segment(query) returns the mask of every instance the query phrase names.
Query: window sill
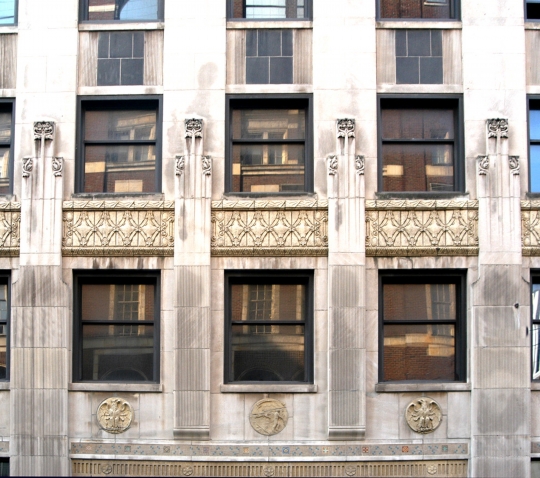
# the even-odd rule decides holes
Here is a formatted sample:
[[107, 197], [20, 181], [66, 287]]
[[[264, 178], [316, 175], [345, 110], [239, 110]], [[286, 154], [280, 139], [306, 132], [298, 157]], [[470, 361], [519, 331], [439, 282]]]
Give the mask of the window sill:
[[221, 199], [229, 201], [233, 200], [260, 199], [276, 199], [299, 200], [299, 201], [306, 200], [317, 200], [319, 196], [315, 193], [303, 192], [305, 193], [289, 193], [285, 192], [267, 193], [253, 193], [249, 192], [243, 193], [224, 193]]
[[3, 25], [1, 26], [0, 27], [0, 34], [9, 34], [18, 33], [18, 26], [16, 25]]
[[313, 29], [313, 22], [310, 20], [258, 20], [257, 21], [249, 20], [236, 19], [227, 21], [226, 26], [227, 29], [304, 29]]
[[435, 20], [427, 19], [423, 20], [419, 19], [412, 20], [406, 19], [396, 19], [392, 20], [386, 20], [376, 21], [376, 29], [462, 29], [462, 22], [451, 19], [447, 20]]
[[221, 384], [220, 389], [221, 393], [317, 393], [319, 387], [315, 384]]
[[454, 192], [449, 192], [445, 193], [441, 192], [375, 192], [376, 199], [384, 200], [397, 199], [401, 200], [406, 199], [460, 199], [469, 200], [469, 192], [464, 192], [456, 191]]
[[540, 30], [540, 19], [526, 19], [525, 22], [524, 26], [525, 30]]
[[0, 383], [0, 391], [9, 391], [10, 389], [10, 382], [8, 381], [3, 381], [1, 382]]
[[126, 393], [129, 392], [136, 393], [163, 392], [163, 384], [133, 383], [99, 383], [87, 382], [81, 383], [72, 383], [68, 384], [68, 391], [97, 392], [122, 392]]
[[122, 200], [122, 199], [129, 200], [138, 199], [138, 198], [151, 201], [164, 201], [164, 194], [160, 193], [75, 193], [71, 195], [73, 200], [81, 199], [90, 200], [103, 200], [107, 199]]
[[85, 22], [79, 24], [79, 31], [107, 31], [126, 30], [124, 31], [133, 30], [164, 30], [164, 22], [157, 22], [153, 21], [149, 22], [126, 22], [112, 21], [110, 22]]
[[471, 387], [470, 383], [456, 382], [446, 382], [420, 383], [377, 383], [375, 386], [375, 391], [380, 393], [405, 392], [457, 392], [470, 391]]
[[534, 381], [532, 382], [531, 383], [531, 391], [540, 391], [540, 381]]

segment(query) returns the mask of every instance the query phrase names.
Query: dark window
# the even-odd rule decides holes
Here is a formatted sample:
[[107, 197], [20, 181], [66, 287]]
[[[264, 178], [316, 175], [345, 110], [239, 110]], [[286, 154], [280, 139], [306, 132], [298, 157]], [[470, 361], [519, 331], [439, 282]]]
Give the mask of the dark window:
[[4, 100], [0, 99], [0, 194], [11, 194], [11, 182], [13, 163], [13, 145], [14, 123], [14, 102], [11, 100]]
[[0, 476], [10, 476], [9, 467], [9, 458], [0, 458]]
[[529, 20], [540, 20], [540, 0], [525, 0], [526, 19]]
[[379, 18], [384, 19], [430, 19], [434, 20], [449, 19], [457, 19], [458, 3], [459, 0], [378, 0], [379, 12]]
[[532, 362], [533, 380], [540, 380], [540, 272], [537, 271], [532, 274], [531, 299], [532, 327]]
[[540, 99], [529, 99], [529, 152], [530, 186], [530, 192], [536, 193], [540, 193]]
[[10, 276], [6, 273], [0, 273], [0, 380], [9, 380], [9, 339], [10, 335], [9, 330], [10, 304]]
[[163, 19], [163, 0], [81, 0], [81, 19], [84, 21], [157, 21]]
[[465, 316], [464, 283], [465, 275], [454, 271], [416, 271], [412, 273], [402, 273], [393, 271], [380, 273], [380, 363], [380, 381], [455, 381], [464, 379], [463, 354], [466, 348], [464, 342]]
[[227, 134], [229, 139], [227, 188], [228, 192], [265, 194], [272, 193], [300, 193], [312, 191], [312, 141], [311, 136], [312, 126], [310, 102], [312, 97], [305, 95], [286, 98], [268, 95], [263, 98], [259, 97], [228, 97], [229, 119], [227, 126]]
[[462, 170], [461, 157], [462, 117], [460, 99], [444, 97], [414, 98], [380, 97], [380, 157], [379, 190], [383, 192], [430, 192], [434, 193], [458, 191], [462, 190]]
[[74, 381], [126, 382], [159, 382], [159, 274], [155, 272], [142, 273], [136, 271], [112, 275], [96, 274], [80, 272], [75, 275], [75, 301], [76, 319], [74, 343], [76, 347], [74, 370]]
[[153, 97], [152, 99], [80, 100], [81, 126], [79, 134], [80, 154], [80, 165], [78, 177], [78, 191], [92, 193], [146, 193], [159, 192], [161, 187], [160, 176], [161, 98]]
[[98, 50], [97, 86], [103, 86], [132, 85], [144, 85], [144, 32], [140, 31], [136, 32], [99, 32]]
[[11, 25], [17, 23], [17, 0], [0, 0], [0, 25]]
[[304, 382], [311, 383], [313, 379], [312, 367], [313, 281], [313, 273], [304, 271], [290, 271], [286, 274], [273, 271], [258, 271], [254, 272], [226, 272], [226, 317], [227, 343], [225, 365], [225, 382]]
[[396, 58], [396, 84], [443, 84], [443, 77], [442, 38], [442, 30], [396, 30], [395, 42]]
[[254, 29], [247, 30], [246, 43], [246, 84], [289, 84], [293, 83], [293, 30], [267, 29], [261, 30]]
[[312, 0], [228, 0], [228, 17], [232, 19], [263, 20], [293, 20], [298, 19], [302, 20], [311, 18], [311, 8]]

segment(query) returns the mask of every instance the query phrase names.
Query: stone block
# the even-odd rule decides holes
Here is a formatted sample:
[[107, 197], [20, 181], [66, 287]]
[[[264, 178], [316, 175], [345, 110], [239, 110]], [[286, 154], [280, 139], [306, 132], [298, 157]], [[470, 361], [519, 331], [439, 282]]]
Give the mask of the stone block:
[[176, 390], [189, 391], [204, 391], [209, 390], [209, 376], [210, 354], [209, 349], [177, 349], [177, 363], [181, 365], [176, 368]]
[[90, 438], [91, 436], [93, 416], [92, 415], [96, 413], [92, 408], [91, 394], [70, 392], [68, 395], [68, 423], [69, 437], [73, 439]]
[[531, 467], [531, 462], [530, 457], [526, 456], [516, 457], [504, 457], [498, 456], [496, 457], [476, 457], [471, 462], [470, 468], [471, 476], [497, 478], [518, 477], [525, 477], [530, 475]]
[[244, 394], [227, 394], [213, 393], [211, 396], [211, 405], [210, 414], [212, 426], [210, 431], [211, 435], [211, 439], [216, 441], [223, 440], [233, 440], [245, 441], [245, 420], [249, 419], [245, 416], [244, 400]]
[[484, 390], [476, 390], [472, 395], [472, 409], [474, 417], [472, 424], [472, 433], [475, 435], [503, 436], [520, 435], [528, 435], [530, 431], [530, 421], [529, 417], [530, 411], [530, 392], [524, 389], [486, 389]]
[[483, 265], [479, 272], [479, 280], [474, 289], [474, 294], [473, 301], [474, 305], [497, 306], [512, 306], [516, 303], [529, 304], [529, 289], [527, 285], [521, 278], [521, 264], [505, 265], [501, 264], [499, 265]]
[[525, 306], [520, 305], [517, 309], [513, 306], [498, 306], [494, 307], [486, 306], [482, 306], [474, 307], [474, 326], [475, 330], [474, 339], [474, 346], [483, 347], [501, 347], [513, 345], [519, 347], [527, 347], [530, 341], [526, 334], [526, 327], [528, 327], [530, 322], [530, 308]]
[[337, 391], [335, 390], [344, 391], [351, 390], [355, 391], [363, 389], [364, 385], [364, 369], [363, 365], [365, 357], [365, 351], [360, 349], [344, 349], [342, 350], [332, 350], [329, 355], [330, 367], [330, 390]]
[[164, 393], [160, 394], [140, 394], [139, 422], [140, 436], [146, 439], [170, 440], [173, 439], [174, 407], [174, 399], [172, 393]]
[[528, 347], [486, 347], [482, 348], [477, 348], [474, 355], [473, 372], [473, 378], [474, 386], [480, 389], [519, 388], [524, 389], [529, 387], [530, 381], [529, 371], [530, 351]]
[[364, 309], [360, 307], [334, 307], [329, 310], [330, 332], [330, 349], [364, 348]]
[[326, 352], [328, 349], [328, 326], [327, 319], [328, 315], [326, 311], [315, 311], [314, 314], [314, 350], [317, 352]]
[[366, 399], [366, 440], [395, 440], [400, 438], [399, 429], [401, 411], [399, 407], [399, 396], [396, 394], [369, 394]]
[[175, 427], [209, 426], [210, 410], [209, 411], [210, 391], [177, 391], [175, 394]]
[[364, 304], [363, 279], [363, 268], [354, 266], [333, 266], [329, 268], [329, 273], [331, 277], [331, 288], [329, 300], [331, 307], [360, 307]]
[[328, 395], [324, 394], [296, 394], [293, 396], [294, 410], [294, 440], [326, 440], [328, 432]]
[[329, 426], [348, 426], [363, 425], [365, 401], [365, 396], [363, 393], [356, 391], [331, 391], [329, 394]]
[[210, 345], [210, 312], [209, 307], [179, 307], [177, 314], [177, 342], [176, 346], [179, 348], [208, 348]]
[[448, 394], [448, 406], [447, 417], [448, 439], [467, 439], [471, 433], [471, 394], [468, 392], [453, 392]]

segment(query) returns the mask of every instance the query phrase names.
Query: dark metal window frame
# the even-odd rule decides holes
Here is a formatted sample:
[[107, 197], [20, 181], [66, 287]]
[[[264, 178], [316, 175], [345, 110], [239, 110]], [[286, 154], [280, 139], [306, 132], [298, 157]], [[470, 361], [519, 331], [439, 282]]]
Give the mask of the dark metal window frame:
[[79, 22], [82, 23], [100, 24], [113, 23], [143, 23], [162, 22], [164, 19], [164, 0], [158, 0], [158, 18], [150, 20], [88, 20], [89, 0], [80, 0], [79, 5]]
[[381, 17], [381, 9], [380, 4], [381, 0], [376, 0], [376, 17], [377, 21], [382, 21], [401, 22], [405, 21], [426, 22], [439, 22], [460, 21], [461, 19], [460, 13], [461, 9], [460, 4], [462, 0], [450, 0], [450, 18], [391, 18]]
[[0, 382], [6, 382], [10, 380], [10, 345], [11, 315], [11, 273], [8, 271], [0, 271], [0, 285], [7, 285], [6, 297], [7, 301], [7, 314], [6, 321], [0, 321], [0, 325], [6, 325], [6, 378], [0, 380]]
[[[114, 383], [107, 381], [82, 380], [83, 350], [83, 323], [81, 314], [82, 298], [82, 286], [86, 284], [149, 284], [154, 285], [154, 321], [150, 324], [146, 321], [137, 321], [136, 325], [152, 325], [154, 329], [154, 337], [153, 368], [154, 376], [153, 380], [121, 383], [135, 383], [139, 384], [150, 383], [160, 383], [160, 328], [161, 306], [161, 271], [157, 270], [73, 270], [73, 312], [74, 316], [73, 333], [73, 381], [85, 383]], [[131, 325], [126, 321], [118, 321], [105, 320], [101, 321], [91, 321], [91, 325]]]
[[234, 0], [227, 0], [227, 21], [239, 21], [243, 22], [248, 21], [277, 21], [281, 22], [283, 21], [287, 22], [292, 21], [312, 21], [312, 0], [305, 0], [305, 17], [301, 18], [278, 18], [280, 19], [272, 18], [245, 18], [246, 11], [245, 0], [243, 0], [243, 18], [238, 18], [233, 16]]
[[0, 142], [0, 147], [9, 147], [9, 161], [8, 165], [9, 171], [9, 193], [6, 195], [13, 195], [14, 162], [14, 148], [15, 140], [14, 142], [15, 128], [15, 99], [8, 99], [0, 98], [0, 112], [10, 112], [11, 116], [11, 127], [10, 142]]
[[[527, 13], [527, 7], [529, 3], [537, 3], [535, 2], [530, 2], [527, 0], [523, 0], [524, 6], [524, 17], [525, 21], [532, 22], [539, 22], [540, 20], [540, 18], [528, 18]], [[540, 3], [538, 3], [538, 7], [540, 10]]]
[[[312, 384], [314, 379], [313, 373], [314, 355], [314, 276], [313, 270], [248, 270], [244, 271], [232, 270], [225, 270], [225, 282], [224, 305], [225, 309], [224, 366], [224, 384]], [[237, 381], [233, 380], [232, 357], [232, 331], [231, 288], [232, 284], [250, 284], [250, 280], [259, 284], [305, 284], [306, 291], [305, 319], [303, 323], [296, 321], [257, 321], [253, 323], [249, 321], [234, 322], [234, 325], [304, 325], [304, 381], [299, 382], [293, 381]]]
[[[293, 94], [289, 95], [277, 94], [264, 94], [258, 95], [248, 94], [236, 95], [226, 95], [226, 120], [225, 124], [226, 150], [225, 193], [232, 195], [255, 197], [274, 196], [295, 196], [313, 193], [314, 188], [313, 183], [314, 170], [313, 159], [313, 98], [311, 94]], [[232, 176], [233, 156], [233, 145], [238, 144], [285, 144], [304, 144], [304, 190], [289, 192], [238, 192], [232, 191], [233, 180]], [[281, 109], [285, 110], [293, 107], [306, 111], [305, 118], [305, 136], [304, 140], [233, 140], [233, 130], [232, 126], [233, 114], [234, 110]]]
[[540, 95], [527, 95], [527, 137], [528, 159], [528, 168], [529, 174], [527, 179], [528, 181], [528, 191], [527, 196], [534, 197], [540, 197], [540, 191], [532, 191], [531, 177], [532, 173], [531, 162], [531, 146], [533, 145], [540, 146], [540, 140], [531, 140], [530, 130], [531, 124], [530, 114], [531, 110], [540, 110]]
[[[377, 121], [378, 159], [378, 197], [440, 198], [455, 197], [465, 193], [465, 168], [463, 100], [462, 95], [434, 94], [379, 94], [377, 100], [378, 104]], [[401, 144], [419, 144], [434, 143], [447, 144], [452, 143], [454, 147], [454, 190], [445, 192], [417, 191], [383, 191], [383, 144]], [[454, 140], [430, 139], [399, 139], [383, 140], [382, 135], [383, 130], [382, 115], [382, 110], [398, 107], [408, 110], [429, 109], [435, 110], [440, 109], [454, 109], [454, 127], [455, 135]]]
[[[450, 383], [466, 381], [466, 352], [467, 348], [466, 321], [467, 310], [466, 305], [466, 270], [454, 269], [417, 269], [415, 270], [379, 270], [379, 286], [378, 299], [379, 321], [379, 351], [378, 356], [379, 362], [378, 383]], [[456, 284], [456, 321], [436, 321], [437, 324], [455, 323], [455, 380], [451, 381], [414, 380], [400, 381], [390, 381], [384, 379], [384, 325], [394, 325], [435, 324], [434, 320], [406, 320], [384, 321], [384, 308], [383, 285], [388, 284]]]
[[[76, 143], [77, 147], [76, 156], [75, 191], [82, 194], [109, 196], [111, 195], [136, 196], [150, 195], [162, 192], [162, 134], [163, 112], [163, 101], [161, 95], [142, 95], [140, 96], [88, 96], [78, 97], [77, 104], [77, 126]], [[84, 192], [85, 174], [85, 145], [115, 145], [117, 144], [126, 145], [154, 145], [156, 158], [155, 165], [155, 191], [149, 192], [124, 193], [106, 192]], [[156, 140], [111, 141], [85, 141], [84, 135], [85, 129], [85, 112], [91, 110], [98, 111], [134, 110], [141, 109], [156, 110]]]
[[[530, 358], [531, 362], [531, 380], [536, 383], [540, 382], [540, 376], [538, 379], [534, 379], [534, 361], [533, 357], [534, 351], [533, 343], [534, 337], [534, 325], [540, 326], [540, 319], [535, 320], [533, 316], [533, 306], [532, 302], [533, 286], [540, 283], [540, 269], [531, 269], [530, 292], [530, 298], [531, 304], [530, 308], [531, 324], [530, 342], [531, 350], [531, 354]], [[540, 351], [540, 343], [539, 345], [539, 353]]]

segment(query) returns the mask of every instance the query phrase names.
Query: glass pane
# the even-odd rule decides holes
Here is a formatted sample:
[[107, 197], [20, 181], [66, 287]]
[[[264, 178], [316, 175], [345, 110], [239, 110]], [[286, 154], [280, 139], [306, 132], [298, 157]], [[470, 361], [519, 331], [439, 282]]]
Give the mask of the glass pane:
[[305, 0], [233, 0], [233, 7], [232, 18], [264, 19], [305, 18]]
[[0, 24], [13, 24], [15, 21], [15, 0], [0, 0]]
[[6, 379], [7, 375], [7, 348], [8, 330], [6, 322], [0, 322], [0, 380]]
[[533, 365], [532, 363], [533, 373], [533, 379], [537, 380], [540, 379], [540, 324], [533, 324], [532, 329], [532, 359]]
[[304, 191], [304, 145], [271, 145], [237, 145], [233, 147], [232, 182], [232, 191], [237, 192], [267, 192]]
[[11, 138], [11, 112], [0, 112], [0, 143], [9, 143]]
[[[136, 321], [141, 320], [150, 321], [154, 320], [154, 284], [82, 284], [81, 312], [82, 321], [92, 321], [115, 320]], [[134, 325], [132, 330], [139, 330], [141, 326]]]
[[455, 380], [455, 329], [453, 324], [425, 324], [420, 325], [384, 325], [384, 381], [410, 380]]
[[9, 194], [10, 190], [9, 186], [10, 168], [10, 153], [9, 148], [0, 147], [0, 194]]
[[305, 285], [299, 284], [233, 284], [231, 287], [231, 301], [232, 321], [241, 321], [292, 320], [305, 321], [305, 307], [306, 289]]
[[454, 114], [453, 110], [436, 109], [382, 109], [383, 139], [454, 139]]
[[540, 140], [540, 110], [530, 110], [529, 115], [530, 115], [529, 120], [530, 140]]
[[384, 320], [456, 320], [456, 288], [455, 284], [383, 284], [383, 290], [384, 312]]
[[232, 330], [232, 358], [233, 380], [238, 381], [303, 381], [305, 368], [304, 357], [304, 325], [288, 326], [278, 325], [260, 328], [249, 325], [233, 325]]
[[454, 191], [453, 145], [405, 144], [387, 144], [382, 147], [383, 157], [383, 191]]
[[82, 380], [117, 381], [145, 381], [154, 380], [153, 364], [154, 354], [154, 327], [150, 325], [83, 325]]
[[531, 192], [540, 192], [540, 145], [531, 145], [530, 150], [530, 174]]
[[94, 21], [105, 20], [158, 20], [158, 0], [89, 0], [88, 20]]
[[85, 140], [92, 141], [122, 141], [145, 140], [156, 140], [156, 111], [148, 110], [116, 110], [114, 111], [87, 111], [85, 114]]
[[452, 18], [451, 13], [450, 4], [452, 0], [380, 0], [381, 18], [422, 18], [445, 19]]
[[235, 110], [233, 113], [233, 139], [274, 140], [289, 139], [287, 140], [305, 139], [305, 110]]
[[7, 458], [0, 458], [0, 476], [10, 476], [9, 469], [9, 459]]
[[122, 193], [155, 192], [156, 188], [155, 181], [155, 146], [151, 145], [137, 146], [127, 146], [89, 146], [85, 148], [85, 192], [115, 192]]

